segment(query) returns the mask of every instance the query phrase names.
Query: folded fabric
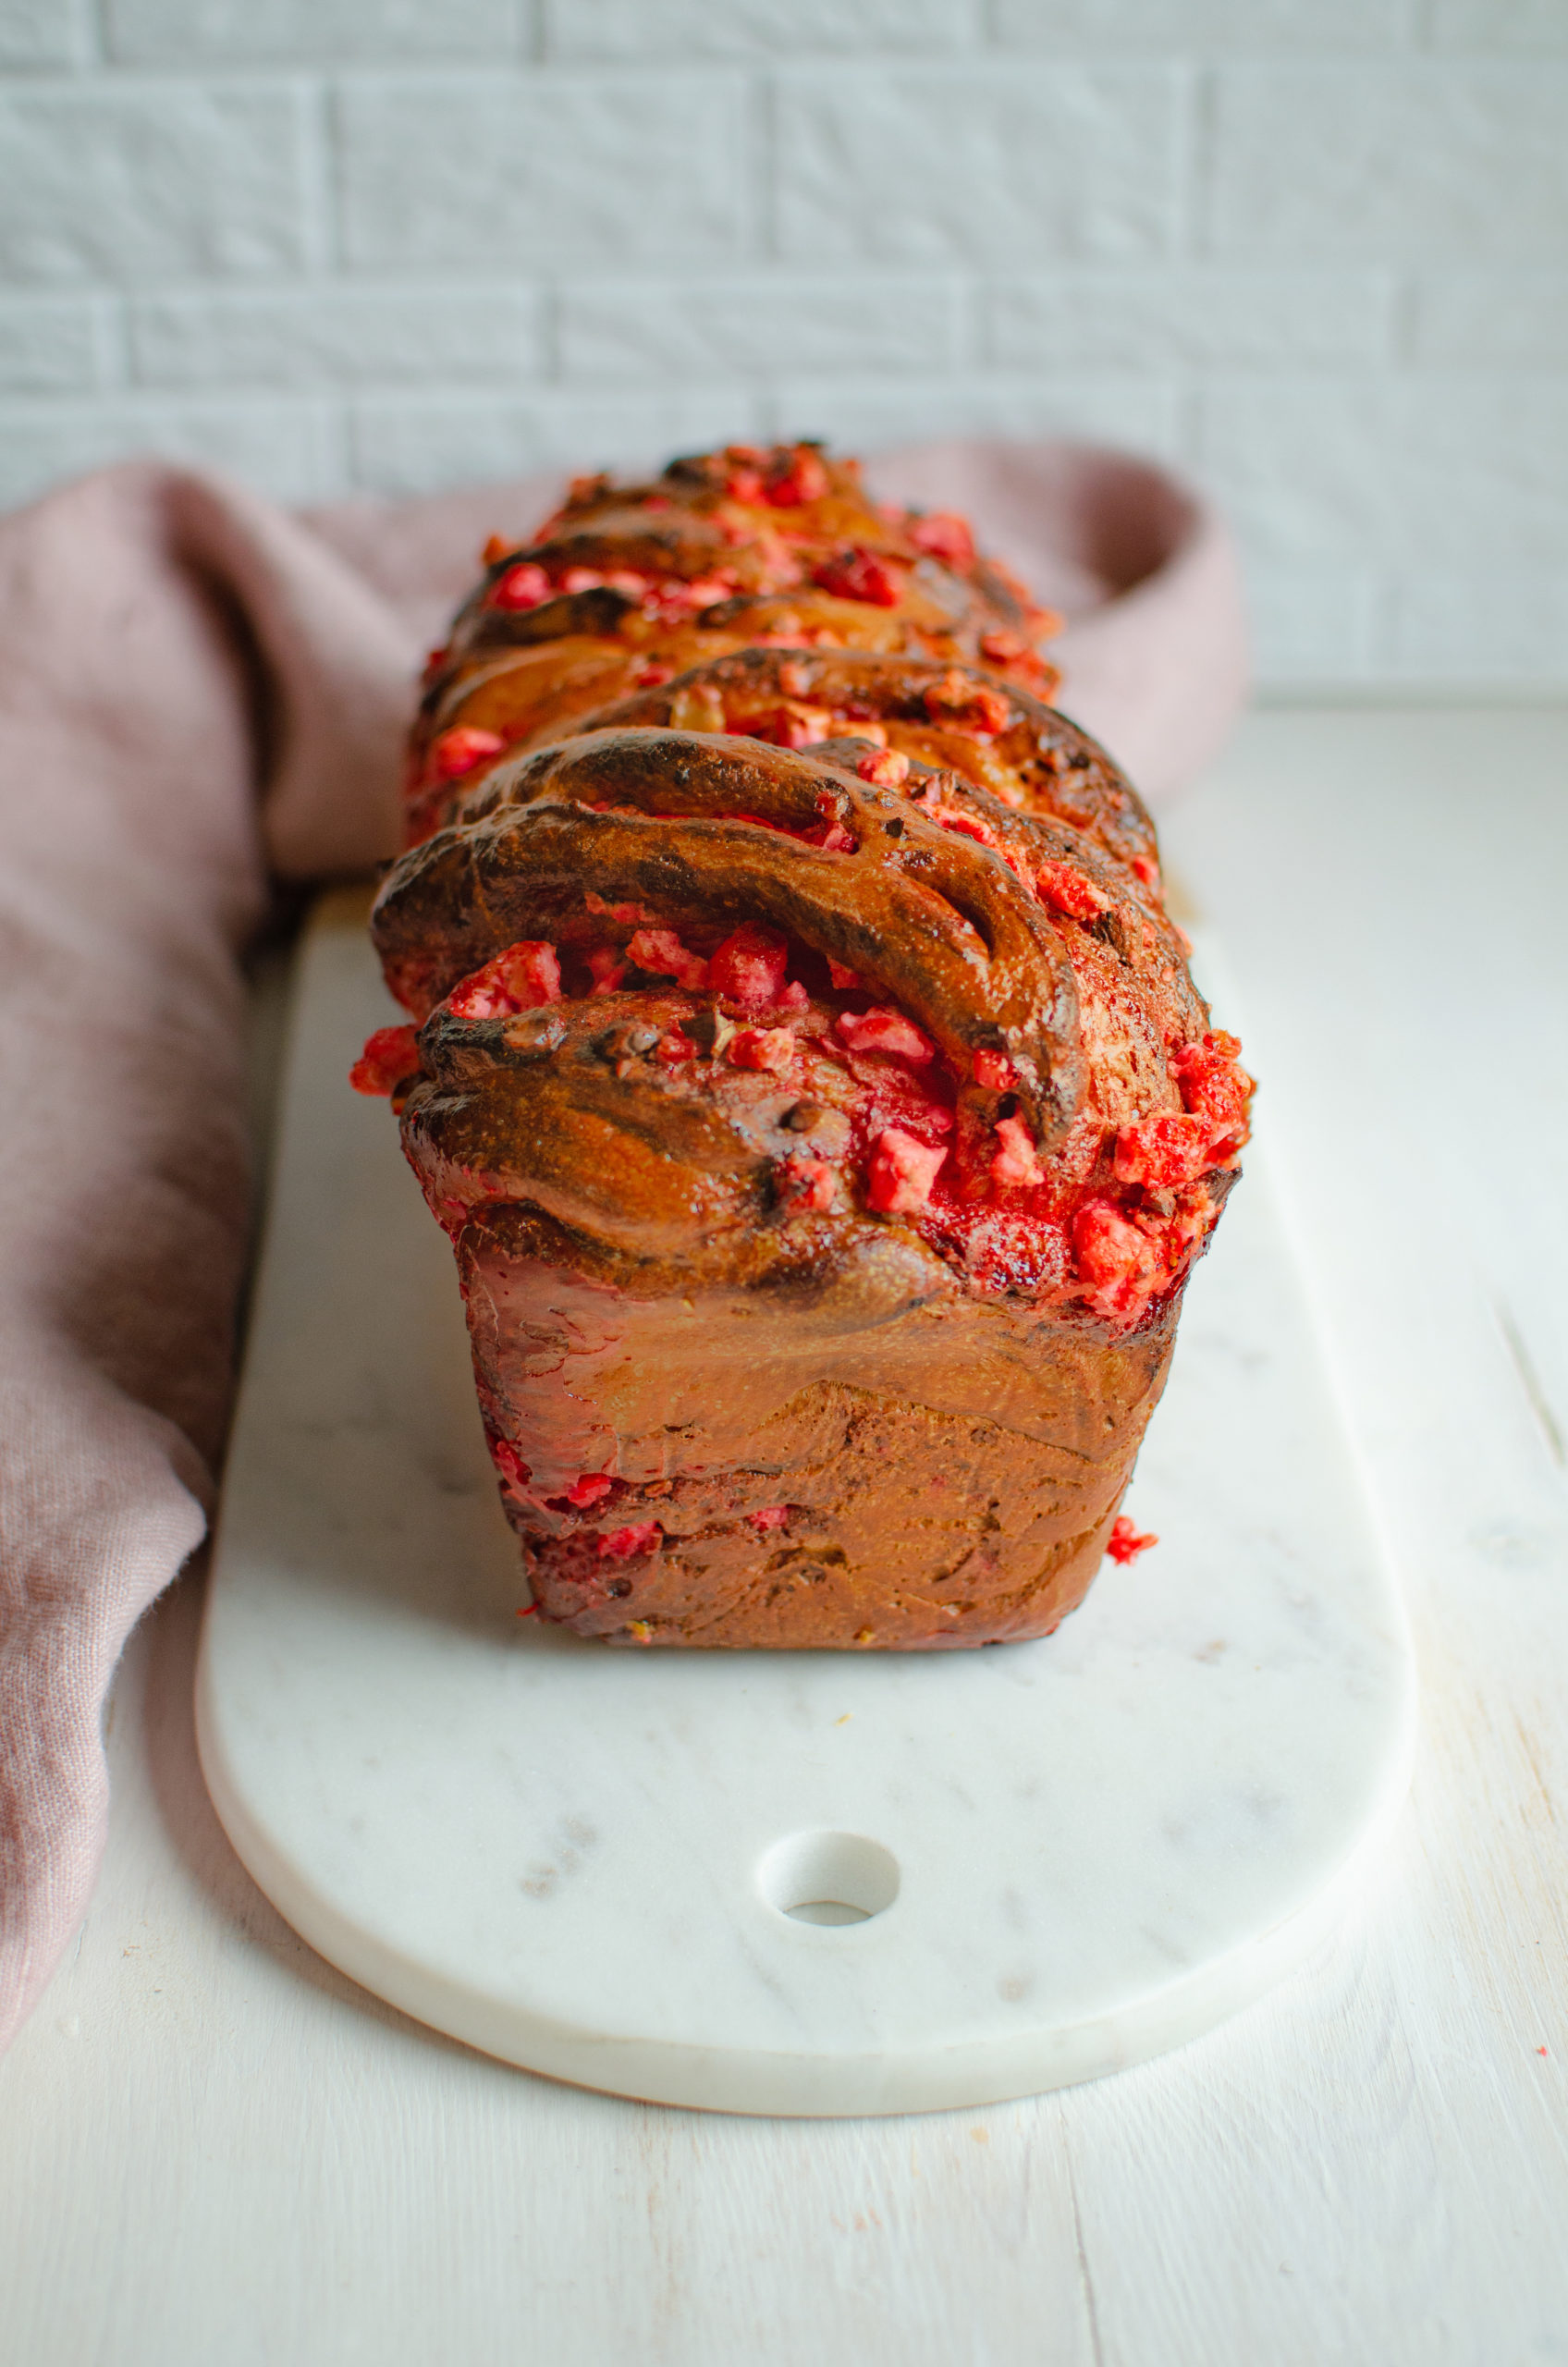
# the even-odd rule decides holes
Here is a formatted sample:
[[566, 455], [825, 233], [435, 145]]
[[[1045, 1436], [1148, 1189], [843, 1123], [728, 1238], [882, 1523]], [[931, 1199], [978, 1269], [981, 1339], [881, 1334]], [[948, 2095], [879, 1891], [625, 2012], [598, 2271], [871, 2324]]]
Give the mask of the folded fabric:
[[[365, 871], [394, 850], [399, 756], [425, 644], [439, 637], [489, 531], [523, 534], [554, 499], [557, 475], [401, 504], [354, 502], [296, 518], [215, 477], [139, 462], [90, 476], [0, 522], [0, 2049], [36, 2000], [85, 1909], [103, 1844], [107, 1793], [100, 1720], [116, 1661], [131, 1626], [203, 1539], [221, 1463], [250, 1203], [243, 1109], [244, 950], [265, 909], [269, 875], [304, 882]], [[1152, 799], [1171, 794], [1219, 744], [1243, 689], [1244, 652], [1236, 570], [1225, 531], [1201, 503], [1154, 466], [1077, 446], [944, 443], [888, 456], [874, 472], [884, 496], [970, 511], [986, 541], [1066, 613], [1061, 705], [1106, 742]]]

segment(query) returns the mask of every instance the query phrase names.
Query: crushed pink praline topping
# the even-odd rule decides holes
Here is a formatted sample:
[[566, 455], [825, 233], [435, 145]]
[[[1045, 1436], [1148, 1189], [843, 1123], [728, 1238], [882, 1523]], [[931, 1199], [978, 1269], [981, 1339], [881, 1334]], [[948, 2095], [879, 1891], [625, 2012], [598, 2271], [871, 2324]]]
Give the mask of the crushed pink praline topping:
[[772, 1029], [751, 1027], [740, 1029], [729, 1041], [726, 1050], [728, 1061], [736, 1067], [756, 1071], [780, 1072], [788, 1067], [794, 1054], [796, 1040], [791, 1029], [785, 1026]]
[[995, 832], [983, 817], [961, 809], [946, 806], [930, 807], [931, 817], [949, 832], [963, 835], [984, 845], [996, 846]]
[[519, 1490], [527, 1490], [532, 1478], [531, 1469], [511, 1441], [487, 1431], [486, 1443], [492, 1462], [508, 1486]]
[[1091, 921], [1109, 909], [1111, 900], [1075, 866], [1065, 862], [1047, 860], [1035, 867], [1035, 889], [1041, 900], [1071, 917]]
[[708, 986], [709, 964], [685, 946], [676, 932], [667, 928], [641, 928], [631, 937], [626, 950], [632, 963], [653, 975], [672, 976], [682, 988], [695, 991]]
[[507, 742], [496, 732], [472, 726], [457, 725], [439, 735], [432, 745], [428, 768], [431, 777], [439, 782], [461, 779], [485, 760], [504, 753]]
[[628, 963], [615, 948], [597, 948], [587, 954], [587, 964], [593, 982], [589, 992], [594, 995], [609, 994], [617, 990], [624, 977]]
[[983, 736], [994, 736], [1008, 728], [1012, 713], [1011, 703], [1003, 693], [986, 684], [976, 684], [954, 668], [924, 693], [924, 704], [933, 723], [957, 722]]
[[525, 940], [508, 947], [455, 987], [447, 999], [447, 1007], [456, 1018], [473, 1020], [509, 1016], [560, 999], [561, 974], [555, 946], [545, 941]]
[[889, 607], [897, 606], [900, 595], [899, 583], [888, 566], [875, 555], [858, 546], [848, 546], [818, 563], [812, 570], [812, 580], [818, 587], [838, 597]]
[[349, 1081], [355, 1091], [372, 1097], [388, 1097], [402, 1080], [414, 1074], [421, 1066], [415, 1028], [402, 1024], [375, 1030], [368, 1038], [358, 1060], [351, 1065]]
[[554, 589], [544, 569], [532, 562], [520, 562], [505, 570], [489, 589], [486, 598], [487, 606], [504, 610], [525, 611], [540, 606], [553, 595]]
[[936, 1176], [948, 1156], [947, 1148], [927, 1146], [900, 1128], [882, 1129], [874, 1146], [867, 1171], [867, 1201], [872, 1209], [889, 1214], [914, 1214], [926, 1206]]
[[935, 511], [921, 515], [910, 513], [905, 521], [906, 531], [917, 549], [941, 561], [962, 568], [973, 564], [976, 555], [973, 533], [966, 519], [957, 512]]
[[784, 987], [788, 960], [788, 945], [780, 932], [749, 922], [722, 942], [709, 959], [709, 983], [720, 995], [748, 1007], [766, 1008], [777, 1004]]
[[[783, 508], [803, 506], [821, 498], [828, 490], [827, 472], [818, 454], [807, 448], [784, 448], [774, 454], [766, 469], [759, 478], [760, 497], [771, 505]], [[766, 455], [757, 454], [755, 459], [767, 459]]]
[[1158, 1533], [1137, 1533], [1132, 1519], [1123, 1514], [1116, 1518], [1105, 1550], [1108, 1556], [1121, 1565], [1127, 1565], [1141, 1554], [1159, 1543]]
[[1045, 1180], [1035, 1142], [1024, 1121], [1016, 1115], [998, 1120], [995, 1131], [998, 1147], [991, 1161], [990, 1172], [994, 1182], [1006, 1188], [1026, 1188], [1037, 1185]]
[[615, 1483], [612, 1476], [602, 1474], [583, 1474], [564, 1492], [566, 1501], [575, 1508], [587, 1508], [598, 1502], [612, 1490]]
[[781, 1197], [787, 1199], [796, 1208], [817, 1212], [825, 1211], [832, 1206], [836, 1192], [837, 1177], [829, 1161], [795, 1153], [780, 1161], [776, 1171]]
[[1085, 1200], [1073, 1216], [1072, 1235], [1078, 1273], [1088, 1287], [1089, 1300], [1096, 1311], [1109, 1316], [1132, 1315], [1145, 1302], [1158, 1277], [1159, 1260], [1154, 1242], [1114, 1202], [1099, 1197]]
[[655, 1519], [631, 1524], [600, 1536], [596, 1542], [596, 1552], [599, 1558], [628, 1559], [651, 1550], [662, 1533], [660, 1525]]
[[1195, 1181], [1212, 1164], [1216, 1132], [1210, 1121], [1192, 1113], [1165, 1111], [1132, 1122], [1118, 1131], [1113, 1149], [1113, 1172], [1117, 1182], [1160, 1191]]
[[878, 1051], [919, 1065], [932, 1061], [936, 1048], [923, 1031], [901, 1012], [890, 1007], [875, 1007], [863, 1013], [841, 1012], [836, 1024], [839, 1035], [852, 1051], [861, 1052]]
[[1227, 1126], [1240, 1126], [1245, 1120], [1247, 1103], [1254, 1087], [1253, 1079], [1239, 1067], [1240, 1040], [1226, 1031], [1213, 1031], [1197, 1041], [1176, 1046], [1170, 1056], [1170, 1066], [1178, 1081], [1186, 1109]]

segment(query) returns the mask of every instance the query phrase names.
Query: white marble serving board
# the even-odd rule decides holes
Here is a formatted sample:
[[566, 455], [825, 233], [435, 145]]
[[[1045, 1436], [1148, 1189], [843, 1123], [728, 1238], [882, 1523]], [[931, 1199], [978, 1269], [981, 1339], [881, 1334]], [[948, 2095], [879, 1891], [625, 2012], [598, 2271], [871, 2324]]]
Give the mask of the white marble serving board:
[[1374, 1858], [1403, 1799], [1414, 1738], [1414, 1673], [1403, 1616], [1325, 1374], [1262, 1156], [1256, 1153], [1190, 1291], [1171, 1382], [1152, 1427], [1127, 1509], [1161, 1543], [1125, 1570], [1107, 1564], [1085, 1605], [1051, 1640], [958, 1653], [888, 1656], [609, 1650], [515, 1616], [527, 1593], [481, 1437], [449, 1252], [402, 1162], [387, 1107], [349, 1094], [344, 1073], [364, 1034], [390, 1016], [362, 936], [362, 901], [337, 896], [317, 914], [300, 969], [274, 1195], [215, 1554], [197, 1693], [202, 1762], [223, 1823], [258, 1884], [323, 1956], [406, 2012], [497, 2056], [576, 2082], [655, 2101], [758, 2114], [853, 2115], [972, 2105], [1090, 2079], [1188, 2040], [1261, 1992], [1329, 1930]]

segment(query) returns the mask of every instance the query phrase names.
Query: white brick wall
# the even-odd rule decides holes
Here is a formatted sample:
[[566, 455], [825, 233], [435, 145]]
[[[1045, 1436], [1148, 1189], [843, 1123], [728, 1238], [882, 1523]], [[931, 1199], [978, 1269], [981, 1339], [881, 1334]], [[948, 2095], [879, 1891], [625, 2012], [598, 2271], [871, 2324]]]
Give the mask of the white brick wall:
[[632, 459], [739, 434], [826, 433], [863, 447], [949, 429], [1082, 433], [1157, 451], [1202, 474], [1228, 502], [1249, 554], [1264, 671], [1273, 681], [1568, 683], [1568, 0], [0, 0], [0, 503], [119, 453], [151, 448], [224, 464], [286, 497], [426, 488], [549, 462]]

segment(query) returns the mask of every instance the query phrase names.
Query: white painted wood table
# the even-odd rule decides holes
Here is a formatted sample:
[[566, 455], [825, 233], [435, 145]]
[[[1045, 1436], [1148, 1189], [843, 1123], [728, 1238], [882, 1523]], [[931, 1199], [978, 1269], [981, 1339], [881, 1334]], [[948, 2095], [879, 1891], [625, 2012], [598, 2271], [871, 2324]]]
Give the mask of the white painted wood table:
[[1306, 1969], [1236, 2019], [1176, 2054], [1095, 2085], [986, 2111], [877, 2122], [778, 2122], [700, 2116], [570, 2090], [471, 2054], [374, 2002], [309, 1953], [248, 1883], [215, 1822], [195, 1766], [190, 1714], [199, 1582], [177, 1588], [134, 1639], [112, 1703], [113, 1824], [103, 1880], [80, 1943], [0, 2072], [0, 2360], [6, 2367], [403, 2367], [521, 2360], [545, 2367], [708, 2367], [896, 2359], [900, 2367], [1295, 2367], [1295, 2362], [1537, 2367], [1568, 2361], [1568, 708], [1263, 711], [1163, 833], [1172, 862], [1226, 945], [1331, 1358], [1403, 1578], [1421, 1663], [1424, 1729], [1413, 1801], [1373, 1894]]

